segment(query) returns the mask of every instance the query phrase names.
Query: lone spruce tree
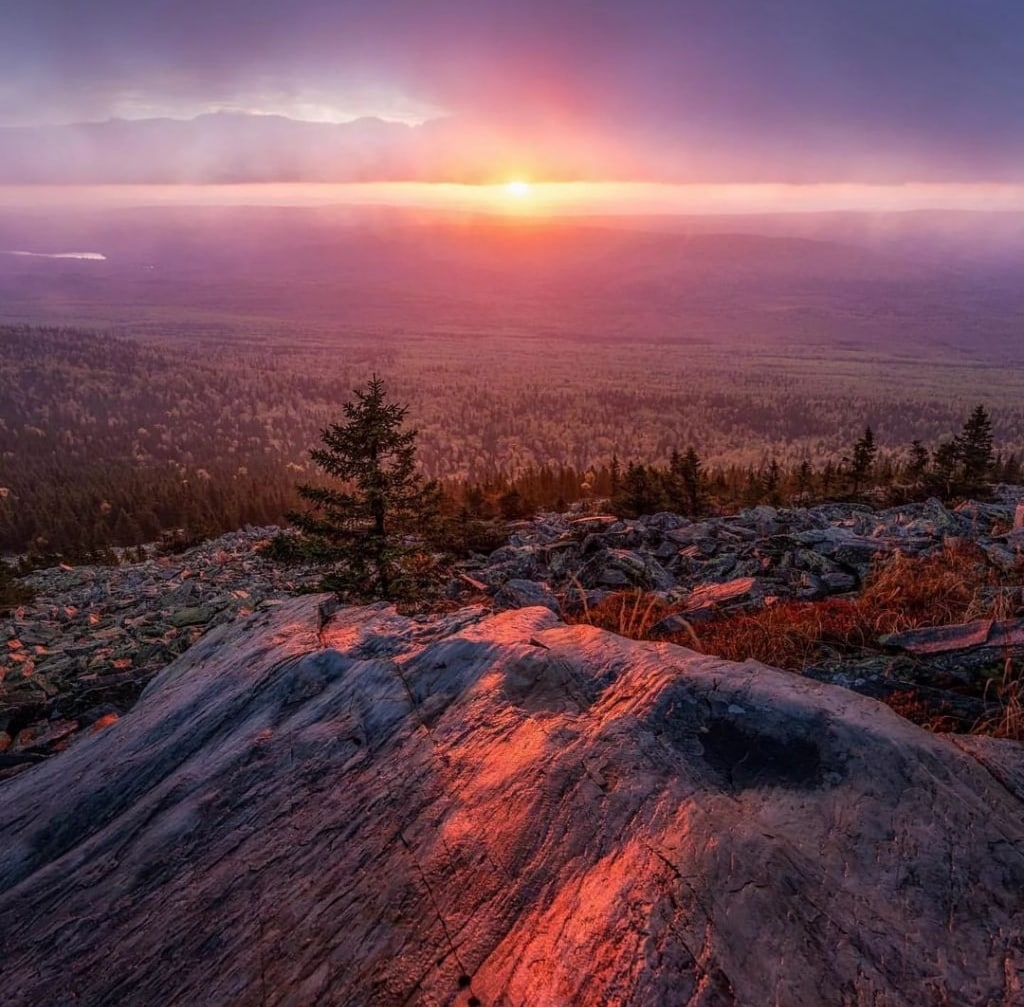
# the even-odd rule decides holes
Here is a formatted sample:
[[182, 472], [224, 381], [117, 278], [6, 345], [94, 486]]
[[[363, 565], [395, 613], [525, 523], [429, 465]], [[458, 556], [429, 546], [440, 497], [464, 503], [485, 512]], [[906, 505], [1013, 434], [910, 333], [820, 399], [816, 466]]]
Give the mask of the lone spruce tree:
[[416, 467], [416, 429], [402, 429], [408, 408], [388, 401], [382, 380], [375, 374], [364, 390], [355, 389], [355, 399], [344, 404], [345, 422], [333, 424], [321, 432], [322, 447], [311, 450], [311, 458], [326, 475], [340, 482], [340, 486], [301, 484], [297, 488], [298, 495], [311, 506], [306, 512], [289, 514], [289, 518], [304, 536], [312, 556], [333, 566], [333, 571], [323, 583], [341, 595], [354, 598], [390, 598], [409, 595], [411, 586], [409, 559], [422, 550], [422, 542], [415, 539], [431, 527], [439, 508], [440, 493], [436, 481], [426, 482]]
[[991, 474], [994, 462], [993, 439], [991, 419], [983, 406], [977, 405], [964, 425], [962, 431], [958, 438], [959, 455], [962, 466], [965, 488], [970, 492], [976, 492], [982, 488], [986, 480]]
[[867, 426], [862, 437], [854, 444], [850, 472], [852, 483], [852, 491], [855, 496], [859, 493], [862, 485], [867, 479], [874, 464], [877, 453], [877, 446], [872, 428]]

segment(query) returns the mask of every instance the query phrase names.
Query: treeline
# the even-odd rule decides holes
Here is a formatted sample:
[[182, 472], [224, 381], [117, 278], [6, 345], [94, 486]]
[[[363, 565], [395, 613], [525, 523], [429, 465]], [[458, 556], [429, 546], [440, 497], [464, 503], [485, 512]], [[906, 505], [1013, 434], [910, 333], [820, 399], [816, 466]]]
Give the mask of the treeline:
[[[571, 359], [556, 354], [548, 340], [524, 353], [522, 344], [487, 340], [482, 361], [459, 340], [369, 340], [356, 344], [236, 342], [183, 347], [71, 330], [0, 326], [0, 552], [83, 559], [178, 533], [179, 542], [214, 535], [248, 524], [275, 524], [299, 504], [294, 485], [313, 476], [309, 453], [324, 426], [336, 419], [345, 397], [375, 368], [385, 375], [394, 400], [410, 404], [410, 423], [419, 429], [417, 458], [426, 476], [443, 481], [453, 522], [479, 515], [509, 519], [586, 500], [612, 499], [622, 513], [669, 508], [691, 513], [759, 503], [825, 499], [880, 491], [955, 496], [971, 486], [957, 437], [935, 435], [960, 423], [948, 402], [800, 397], [778, 373], [734, 368], [724, 375], [701, 372], [702, 363], [688, 350], [685, 376], [672, 373], [663, 346], [649, 362], [641, 350], [574, 345]], [[1024, 413], [998, 400], [991, 421], [1007, 453], [993, 457], [986, 478], [1020, 481], [1017, 447], [1024, 442]], [[854, 448], [865, 418], [885, 429], [863, 473]]]
[[969, 416], [959, 433], [930, 447], [915, 439], [903, 451], [881, 450], [870, 425], [838, 462], [828, 460], [815, 466], [809, 458], [789, 467], [772, 458], [757, 466], [706, 467], [695, 447], [673, 451], [667, 466], [630, 460], [624, 467], [616, 455], [610, 464], [582, 471], [567, 466], [530, 469], [513, 477], [500, 473], [477, 483], [452, 482], [445, 484], [448, 496], [474, 518], [502, 517], [509, 520], [525, 517], [541, 509], [562, 510], [579, 501], [608, 500], [611, 511], [625, 517], [665, 510], [692, 516], [760, 505], [808, 505], [820, 502], [870, 500], [883, 506], [935, 496], [947, 501], [968, 495], [984, 497], [992, 483], [1020, 484], [1024, 476], [1022, 461], [1016, 453], [1001, 454], [995, 450], [991, 419], [981, 404]]
[[[934, 496], [949, 500], [967, 495], [983, 496], [990, 482], [1020, 483], [1024, 478], [1019, 456], [994, 452], [989, 418], [979, 405], [960, 434], [929, 448], [915, 440], [902, 451], [880, 451], [870, 427], [839, 462], [812, 463], [809, 458], [792, 467], [770, 458], [758, 466], [706, 466], [695, 447], [672, 452], [668, 466], [632, 460], [578, 469], [571, 465], [530, 467], [514, 475], [496, 469], [481, 481], [443, 480], [444, 510], [449, 522], [449, 539], [467, 549], [494, 548], [495, 534], [481, 530], [480, 521], [524, 519], [539, 510], [565, 510], [575, 504], [602, 504], [623, 517], [666, 510], [693, 516], [759, 505], [804, 505], [831, 500], [870, 500], [881, 505]], [[286, 514], [298, 506], [294, 473], [271, 464], [243, 470], [193, 470], [180, 465], [155, 468], [97, 464], [70, 473], [59, 485], [38, 488], [28, 509], [12, 493], [0, 491], [0, 550], [34, 554], [39, 562], [57, 556], [72, 560], [109, 559], [111, 549], [163, 540], [190, 543], [247, 525], [284, 524]]]
[[76, 561], [108, 557], [111, 547], [150, 543], [173, 534], [183, 541], [196, 541], [245, 526], [281, 523], [284, 514], [294, 505], [294, 486], [276, 468], [244, 472], [196, 472], [172, 466], [140, 469], [128, 465], [98, 466], [76, 470], [66, 481], [40, 486], [31, 496], [31, 507], [13, 493], [0, 493], [0, 552], [33, 553], [41, 557], [57, 556]]

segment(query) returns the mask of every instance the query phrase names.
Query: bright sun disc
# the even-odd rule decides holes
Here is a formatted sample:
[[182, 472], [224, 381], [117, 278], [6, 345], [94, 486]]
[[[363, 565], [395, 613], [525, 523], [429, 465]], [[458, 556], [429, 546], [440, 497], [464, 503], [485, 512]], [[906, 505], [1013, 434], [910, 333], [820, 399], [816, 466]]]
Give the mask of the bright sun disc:
[[507, 193], [514, 197], [520, 198], [529, 194], [531, 190], [531, 186], [528, 182], [521, 180], [512, 180], [507, 183], [505, 187]]

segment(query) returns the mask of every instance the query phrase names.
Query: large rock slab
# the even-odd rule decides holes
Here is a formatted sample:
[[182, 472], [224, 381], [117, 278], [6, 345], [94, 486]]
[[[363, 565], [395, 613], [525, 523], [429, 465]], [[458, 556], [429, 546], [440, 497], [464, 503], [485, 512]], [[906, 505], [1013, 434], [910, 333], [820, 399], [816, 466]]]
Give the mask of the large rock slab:
[[159, 675], [127, 717], [0, 786], [0, 973], [5, 1007], [53, 1005], [487, 1005], [744, 1005], [1012, 1005], [1024, 1002], [1024, 828], [1016, 780], [1021, 748], [1007, 743], [971, 753], [916, 728], [873, 700], [751, 663], [734, 665], [671, 645], [632, 642], [586, 626], [566, 627], [544, 607], [410, 620], [383, 606], [329, 612], [308, 595], [212, 632]]

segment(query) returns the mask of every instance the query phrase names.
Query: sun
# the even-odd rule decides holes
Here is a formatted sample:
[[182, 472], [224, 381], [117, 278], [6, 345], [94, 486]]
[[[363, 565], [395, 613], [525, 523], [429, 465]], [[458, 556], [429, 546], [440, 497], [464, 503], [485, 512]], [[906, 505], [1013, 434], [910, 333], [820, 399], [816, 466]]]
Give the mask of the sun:
[[514, 179], [506, 183], [505, 188], [506, 193], [511, 196], [517, 198], [522, 198], [528, 196], [532, 189], [531, 184], [525, 180], [519, 179]]

